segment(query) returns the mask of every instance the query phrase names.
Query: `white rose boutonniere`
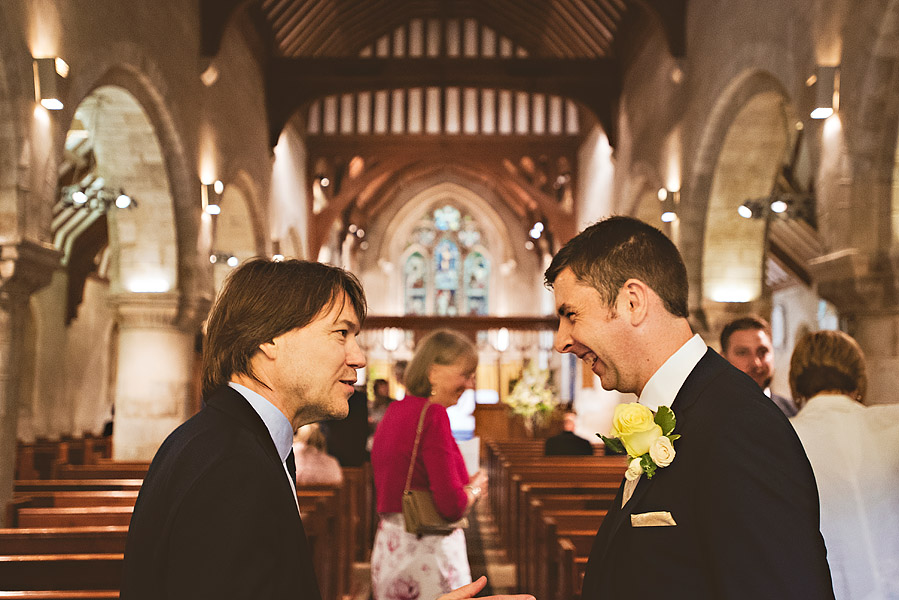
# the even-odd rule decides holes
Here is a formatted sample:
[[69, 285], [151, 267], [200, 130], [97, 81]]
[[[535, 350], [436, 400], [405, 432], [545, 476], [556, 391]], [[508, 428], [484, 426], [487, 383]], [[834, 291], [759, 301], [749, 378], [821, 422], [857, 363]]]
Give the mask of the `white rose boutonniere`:
[[654, 476], [656, 469], [668, 467], [673, 461], [676, 454], [673, 443], [681, 435], [672, 433], [676, 424], [675, 415], [670, 408], [662, 406], [655, 412], [638, 403], [619, 404], [615, 410], [611, 435], [607, 437], [597, 433], [612, 451], [618, 453], [627, 453], [631, 458], [625, 477], [630, 481], [636, 481], [644, 472], [649, 480]]
[[625, 478], [629, 481], [634, 481], [638, 479], [644, 472], [639, 458], [635, 458], [630, 461], [628, 468], [625, 473]]

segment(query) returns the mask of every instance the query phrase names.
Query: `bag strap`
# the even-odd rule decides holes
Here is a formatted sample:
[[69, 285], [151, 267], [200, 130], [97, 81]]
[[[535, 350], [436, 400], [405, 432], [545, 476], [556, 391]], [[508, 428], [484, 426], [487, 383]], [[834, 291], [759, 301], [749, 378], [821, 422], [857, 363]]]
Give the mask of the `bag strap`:
[[430, 402], [426, 400], [419, 419], [417, 429], [412, 455], [405, 485], [404, 493], [409, 492], [418, 449], [423, 428], [423, 425], [427, 410], [430, 404]]

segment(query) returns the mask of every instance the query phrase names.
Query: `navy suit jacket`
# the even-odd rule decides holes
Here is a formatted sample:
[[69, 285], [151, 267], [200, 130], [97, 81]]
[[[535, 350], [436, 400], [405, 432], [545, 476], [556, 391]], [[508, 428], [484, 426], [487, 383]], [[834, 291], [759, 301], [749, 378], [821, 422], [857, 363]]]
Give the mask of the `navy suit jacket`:
[[[672, 405], [677, 421], [675, 432], [683, 436], [674, 443], [676, 454], [671, 466], [658, 469], [652, 480], [642, 477], [628, 503], [621, 508], [623, 484], [597, 535], [584, 576], [582, 599], [587, 600], [606, 598], [725, 599], [830, 599], [834, 598], [824, 543], [819, 530], [819, 500], [813, 472], [798, 437], [780, 409], [763, 394], [754, 381], [709, 349], [683, 384]], [[632, 527], [632, 515], [659, 511], [670, 512], [676, 526]]]
[[136, 502], [126, 545], [121, 599], [294, 598], [321, 600], [312, 565], [312, 557], [286, 472], [265, 424], [245, 399], [233, 389], [224, 386], [213, 393], [202, 410], [173, 432], [162, 444], [151, 465]]

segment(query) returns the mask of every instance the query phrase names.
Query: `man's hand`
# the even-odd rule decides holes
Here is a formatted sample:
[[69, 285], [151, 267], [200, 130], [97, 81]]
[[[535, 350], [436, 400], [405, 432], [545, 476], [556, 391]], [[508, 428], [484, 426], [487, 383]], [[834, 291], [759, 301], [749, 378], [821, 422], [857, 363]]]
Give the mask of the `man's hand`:
[[[436, 600], [463, 600], [472, 598], [484, 588], [487, 582], [487, 578], [482, 575], [479, 579], [471, 583], [460, 587], [447, 594], [441, 596]], [[485, 600], [535, 600], [534, 596], [526, 594], [520, 594], [518, 595], [499, 595], [482, 597]]]

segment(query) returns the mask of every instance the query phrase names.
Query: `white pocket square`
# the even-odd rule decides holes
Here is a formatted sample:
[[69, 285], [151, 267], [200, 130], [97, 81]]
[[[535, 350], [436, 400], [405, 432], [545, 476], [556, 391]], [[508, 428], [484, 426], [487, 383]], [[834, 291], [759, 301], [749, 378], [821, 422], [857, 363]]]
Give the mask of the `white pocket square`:
[[669, 511], [657, 511], [638, 514], [634, 514], [630, 515], [632, 527], [648, 527], [671, 526], [676, 526], [676, 523]]

